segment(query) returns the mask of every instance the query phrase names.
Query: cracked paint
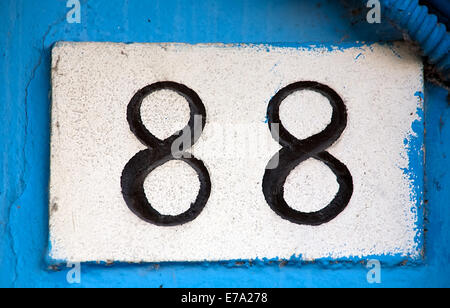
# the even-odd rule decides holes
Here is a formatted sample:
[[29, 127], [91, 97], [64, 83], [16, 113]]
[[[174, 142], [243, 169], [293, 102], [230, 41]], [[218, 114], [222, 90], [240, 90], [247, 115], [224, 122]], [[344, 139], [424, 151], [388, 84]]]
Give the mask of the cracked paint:
[[66, 18], [61, 18], [50, 25], [42, 36], [40, 47], [38, 60], [31, 70], [30, 77], [25, 85], [24, 92], [24, 109], [23, 132], [24, 132], [23, 137], [21, 155], [21, 160], [23, 164], [21, 168], [19, 168], [19, 187], [16, 198], [11, 202], [7, 212], [8, 219], [6, 223], [7, 226], [10, 248], [13, 254], [14, 266], [14, 279], [12, 285], [15, 286], [15, 282], [19, 277], [18, 265], [20, 256], [17, 252], [13, 227], [13, 223], [14, 209], [21, 208], [18, 205], [22, 196], [26, 190], [27, 184], [26, 174], [29, 167], [27, 160], [27, 149], [29, 130], [29, 117], [28, 110], [29, 90], [32, 83], [35, 79], [37, 70], [41, 66], [46, 49], [46, 40], [54, 26], [62, 22]]

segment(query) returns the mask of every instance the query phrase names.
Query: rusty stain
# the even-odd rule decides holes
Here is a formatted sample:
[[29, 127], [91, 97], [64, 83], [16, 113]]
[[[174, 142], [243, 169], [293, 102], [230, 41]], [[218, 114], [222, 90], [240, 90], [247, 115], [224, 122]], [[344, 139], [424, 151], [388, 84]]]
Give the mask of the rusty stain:
[[[432, 83], [448, 90], [449, 90], [450, 86], [450, 82], [446, 81], [442, 73], [437, 70], [436, 66], [426, 62], [424, 66], [424, 76], [426, 80]], [[450, 106], [450, 93], [449, 96], [447, 100], [448, 106]]]
[[57, 72], [59, 66], [60, 60], [61, 57], [59, 55], [57, 59], [54, 67], [52, 67], [52, 71], [55, 72]]
[[349, 38], [351, 37], [347, 34], [348, 35], [345, 35], [341, 38], [339, 43], [342, 43], [343, 42]]
[[356, 9], [352, 9], [351, 12], [352, 16], [356, 17], [357, 16], [361, 14], [363, 10], [361, 9], [363, 8], [354, 8]]
[[51, 213], [54, 213], [58, 211], [58, 205], [56, 202], [52, 204], [51, 209]]
[[441, 115], [439, 123], [439, 130], [442, 135], [443, 126], [444, 128], [445, 123], [443, 119], [443, 115]]
[[59, 265], [49, 265], [48, 268], [48, 270], [57, 272], [61, 271], [61, 269]]

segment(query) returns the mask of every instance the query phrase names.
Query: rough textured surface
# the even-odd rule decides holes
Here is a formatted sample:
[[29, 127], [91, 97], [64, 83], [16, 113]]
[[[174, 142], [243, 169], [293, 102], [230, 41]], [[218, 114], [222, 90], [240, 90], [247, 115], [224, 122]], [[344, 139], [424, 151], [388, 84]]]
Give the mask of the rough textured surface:
[[[421, 157], [421, 152], [409, 153], [408, 140], [424, 131], [413, 132], [413, 122], [424, 120], [415, 112], [423, 109], [422, 100], [414, 94], [423, 92], [422, 64], [408, 46], [388, 46], [374, 45], [338, 50], [275, 47], [260, 45], [225, 46], [221, 45], [71, 43], [58, 43], [52, 50], [52, 114], [50, 206], [55, 208], [50, 219], [51, 257], [56, 260], [146, 262], [289, 258], [298, 255], [304, 260], [382, 255], [396, 255], [419, 259], [422, 228], [417, 212], [423, 203], [406, 171], [411, 161]], [[280, 148], [271, 135], [265, 120], [267, 103], [280, 88], [299, 80], [312, 80], [326, 84], [337, 91], [347, 105], [349, 121], [343, 135], [328, 151], [346, 165], [352, 174], [355, 188], [352, 199], [344, 212], [331, 222], [318, 227], [297, 225], [282, 219], [271, 210], [265, 201], [261, 184], [267, 163]], [[124, 166], [136, 153], [145, 148], [130, 131], [126, 116], [126, 108], [132, 96], [146, 85], [166, 80], [183, 83], [198, 93], [207, 109], [206, 128], [191, 150], [208, 168], [212, 183], [211, 197], [201, 215], [186, 225], [168, 228], [156, 226], [142, 221], [128, 210], [121, 193], [120, 178]], [[309, 211], [315, 207], [323, 208], [332, 200], [337, 190], [336, 178], [326, 167], [311, 160], [298, 166], [289, 178], [286, 195], [293, 207]], [[330, 121], [330, 110], [324, 97], [307, 91], [286, 100], [281, 117], [298, 137], [305, 138], [321, 131]], [[190, 182], [184, 170], [179, 178], [180, 169], [161, 166], [151, 178], [161, 177], [161, 182], [153, 187], [145, 186], [147, 197], [166, 212], [180, 214], [179, 207], [194, 201], [199, 188], [194, 172]], [[186, 107], [169, 90], [147, 98], [143, 121], [156, 131], [171, 135], [170, 128], [182, 128], [183, 124], [173, 126], [173, 120], [188, 118]], [[296, 175], [303, 172], [310, 176], [295, 184]], [[423, 165], [414, 166], [416, 172], [422, 172]], [[174, 110], [172, 118], [166, 110]]]
[[[49, 110], [50, 70], [50, 49], [55, 41], [178, 42], [289, 42], [333, 44], [361, 41], [386, 41], [402, 39], [401, 35], [388, 22], [373, 26], [365, 23], [366, 6], [359, 0], [338, 1], [258, 0], [231, 1], [227, 0], [211, 1], [160, 0], [124, 2], [120, 5], [108, 0], [82, 1], [82, 23], [69, 25], [65, 21], [66, 8], [64, 1], [25, 1], [8, 0], [0, 2], [0, 14], [3, 21], [0, 25], [0, 46], [5, 47], [0, 54], [0, 104], [2, 108], [2, 120], [0, 124], [0, 146], [2, 157], [0, 168], [0, 286], [56, 287], [223, 287], [227, 286], [248, 287], [370, 287], [366, 279], [367, 270], [364, 264], [332, 263], [306, 264], [297, 262], [233, 263], [189, 263], [141, 265], [116, 264], [111, 267], [92, 264], [82, 264], [82, 284], [69, 285], [66, 280], [67, 268], [49, 272], [43, 258], [48, 245]], [[447, 205], [450, 198], [450, 174], [442, 166], [447, 166], [450, 155], [450, 126], [447, 122], [450, 112], [446, 90], [427, 83], [425, 96], [426, 110], [426, 198], [427, 202], [425, 256], [424, 264], [400, 266], [391, 258], [383, 258], [382, 287], [449, 286], [450, 278], [450, 209]], [[27, 35], [23, 35], [23, 29], [27, 29]]]

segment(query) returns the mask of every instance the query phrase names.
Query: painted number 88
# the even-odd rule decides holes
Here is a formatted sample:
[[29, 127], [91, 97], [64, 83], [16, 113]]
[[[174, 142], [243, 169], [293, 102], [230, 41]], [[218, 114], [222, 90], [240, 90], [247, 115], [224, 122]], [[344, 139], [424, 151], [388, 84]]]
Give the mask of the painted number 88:
[[[268, 163], [263, 179], [262, 190], [266, 201], [272, 210], [282, 218], [296, 224], [316, 226], [326, 223], [334, 219], [347, 207], [353, 193], [353, 181], [350, 172], [346, 166], [325, 150], [337, 141], [347, 126], [347, 112], [345, 104], [341, 98], [334, 90], [327, 86], [314, 81], [301, 81], [289, 85], [282, 89], [270, 100], [267, 112], [269, 128], [275, 140], [283, 147]], [[122, 194], [127, 205], [131, 211], [146, 222], [162, 226], [172, 226], [181, 225], [191, 221], [198, 217], [207, 203], [211, 192], [211, 181], [209, 173], [203, 162], [193, 157], [186, 157], [183, 153], [184, 149], [174, 145], [177, 140], [188, 138], [192, 146], [200, 137], [198, 130], [202, 131], [206, 123], [206, 112], [205, 107], [196, 92], [182, 84], [167, 81], [152, 84], [138, 91], [130, 101], [127, 111], [127, 119], [133, 134], [148, 148], [136, 154], [126, 165], [121, 178]], [[154, 169], [171, 160], [182, 160], [195, 170], [200, 180], [200, 189], [196, 199], [187, 211], [179, 215], [162, 215], [152, 207], [145, 195], [144, 188], [144, 182], [146, 178]], [[284, 199], [284, 185], [289, 174], [298, 165], [311, 158], [321, 161], [335, 173], [340, 188], [333, 200], [324, 208], [316, 212], [308, 213], [298, 211], [290, 207]], [[323, 131], [304, 140], [299, 140], [289, 133], [281, 123], [279, 112], [281, 103], [289, 96], [295, 92], [306, 90], [315, 91], [326, 97], [329, 101], [333, 110], [331, 122]], [[140, 109], [144, 98], [156, 91], [165, 89], [175, 91], [186, 99], [189, 104], [190, 112], [190, 119], [185, 129], [177, 132], [165, 140], [160, 140], [147, 130], [142, 121]], [[198, 118], [201, 127], [195, 127]], [[278, 130], [272, 129], [274, 125], [278, 125]]]

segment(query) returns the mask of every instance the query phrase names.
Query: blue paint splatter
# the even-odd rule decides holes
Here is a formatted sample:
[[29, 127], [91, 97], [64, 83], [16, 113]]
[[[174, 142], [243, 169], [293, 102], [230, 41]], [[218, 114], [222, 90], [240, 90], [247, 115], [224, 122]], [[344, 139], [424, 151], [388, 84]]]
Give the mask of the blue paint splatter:
[[417, 97], [421, 100], [422, 103], [424, 101], [425, 97], [423, 92], [422, 91], [418, 91], [413, 95]]
[[[423, 251], [424, 247], [424, 172], [416, 172], [419, 170], [424, 170], [424, 111], [422, 107], [418, 107], [416, 112], [418, 119], [412, 123], [412, 134], [403, 140], [408, 152], [409, 163], [407, 168], [403, 168], [404, 173], [408, 176], [411, 184], [411, 192], [410, 199], [417, 205], [410, 210], [417, 216], [415, 232], [416, 231], [415, 243], [416, 243], [419, 251]], [[414, 94], [423, 102], [424, 97], [423, 92], [419, 91]]]

